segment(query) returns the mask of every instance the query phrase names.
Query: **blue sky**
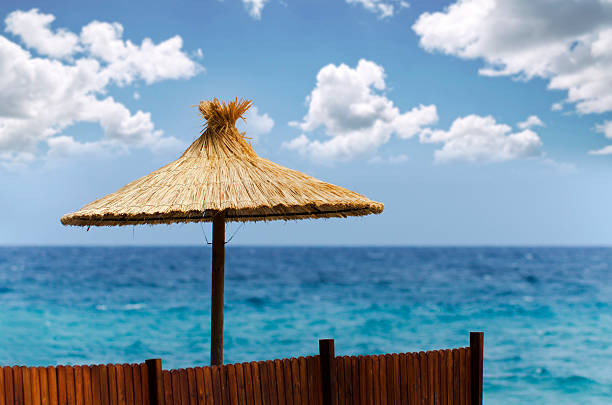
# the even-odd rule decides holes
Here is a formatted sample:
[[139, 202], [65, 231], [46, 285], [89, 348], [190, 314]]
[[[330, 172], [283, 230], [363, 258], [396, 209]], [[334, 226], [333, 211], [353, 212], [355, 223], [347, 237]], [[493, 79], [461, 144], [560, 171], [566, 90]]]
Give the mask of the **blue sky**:
[[565, 1], [487, 0], [404, 2], [390, 0], [278, 1], [213, 0], [193, 2], [52, 2], [4, 1], [0, 6], [3, 27], [0, 34], [0, 244], [197, 244], [203, 241], [202, 228], [198, 224], [128, 228], [84, 229], [61, 226], [58, 218], [175, 159], [198, 135], [201, 123], [192, 105], [209, 98], [251, 98], [256, 106], [243, 126], [261, 156], [386, 203], [383, 215], [354, 219], [247, 224], [235, 237], [234, 244], [377, 245], [445, 245], [610, 244], [612, 193], [608, 185], [612, 139], [612, 52], [612, 3], [604, 0]]

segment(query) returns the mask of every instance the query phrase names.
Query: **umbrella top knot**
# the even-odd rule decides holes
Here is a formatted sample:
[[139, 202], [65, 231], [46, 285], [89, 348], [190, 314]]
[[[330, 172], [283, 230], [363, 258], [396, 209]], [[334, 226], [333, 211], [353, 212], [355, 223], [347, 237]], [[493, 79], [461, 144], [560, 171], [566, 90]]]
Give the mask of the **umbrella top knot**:
[[242, 119], [246, 121], [244, 115], [247, 110], [252, 106], [252, 100], [247, 100], [243, 99], [239, 100], [237, 98], [233, 101], [227, 102], [220, 102], [217, 97], [210, 101], [201, 101], [198, 107], [202, 116], [206, 121], [204, 131], [209, 130], [216, 132], [233, 127], [238, 119]]

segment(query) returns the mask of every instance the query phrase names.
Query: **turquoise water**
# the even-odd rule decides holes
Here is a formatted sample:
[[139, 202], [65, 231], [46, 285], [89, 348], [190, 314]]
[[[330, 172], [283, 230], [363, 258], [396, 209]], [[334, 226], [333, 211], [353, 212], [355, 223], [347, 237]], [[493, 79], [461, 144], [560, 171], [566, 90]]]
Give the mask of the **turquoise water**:
[[[225, 362], [237, 362], [297, 356], [317, 353], [319, 338], [335, 338], [337, 355], [428, 350], [468, 345], [469, 331], [485, 331], [485, 400], [486, 404], [611, 404], [612, 396], [612, 249], [604, 248], [264, 248], [230, 247], [227, 252]], [[202, 247], [127, 248], [0, 248], [0, 364], [43, 365], [65, 363], [138, 362], [148, 358], [162, 357], [165, 369], [209, 363], [210, 250]]]

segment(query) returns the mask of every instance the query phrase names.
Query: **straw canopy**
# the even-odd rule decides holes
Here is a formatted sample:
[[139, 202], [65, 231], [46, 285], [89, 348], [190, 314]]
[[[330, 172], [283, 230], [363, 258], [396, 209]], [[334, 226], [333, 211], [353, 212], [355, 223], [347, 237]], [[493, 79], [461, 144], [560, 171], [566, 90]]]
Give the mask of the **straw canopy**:
[[199, 104], [199, 110], [206, 123], [201, 136], [175, 161], [143, 177], [132, 182], [115, 192], [88, 204], [76, 212], [63, 216], [60, 221], [65, 225], [88, 226], [103, 226], [195, 222], [210, 222], [217, 213], [224, 212], [226, 221], [257, 221], [358, 216], [382, 213], [384, 206], [350, 190], [321, 181], [300, 172], [286, 168], [258, 156], [245, 138], [235, 127], [235, 122], [242, 117], [251, 105], [251, 101], [237, 100], [227, 103], [220, 103], [216, 98], [212, 101], [204, 101]]

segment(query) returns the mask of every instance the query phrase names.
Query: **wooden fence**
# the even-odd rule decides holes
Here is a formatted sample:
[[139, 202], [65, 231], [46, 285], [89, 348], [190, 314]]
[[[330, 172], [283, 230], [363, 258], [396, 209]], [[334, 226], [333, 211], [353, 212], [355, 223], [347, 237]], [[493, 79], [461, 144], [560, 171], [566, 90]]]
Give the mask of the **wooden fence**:
[[431, 405], [482, 405], [482, 385], [483, 333], [471, 332], [470, 347], [414, 353], [335, 357], [333, 340], [320, 340], [320, 354], [316, 356], [171, 370], [162, 370], [161, 359], [148, 360], [141, 364], [118, 364], [83, 366], [29, 367], [17, 366], [0, 368], [0, 405], [267, 405], [343, 405], [347, 404], [374, 405], [424, 404]]

